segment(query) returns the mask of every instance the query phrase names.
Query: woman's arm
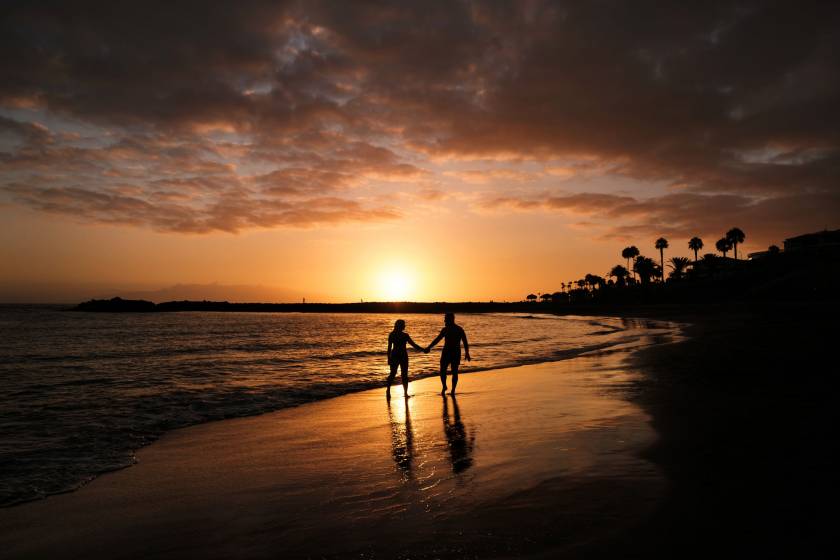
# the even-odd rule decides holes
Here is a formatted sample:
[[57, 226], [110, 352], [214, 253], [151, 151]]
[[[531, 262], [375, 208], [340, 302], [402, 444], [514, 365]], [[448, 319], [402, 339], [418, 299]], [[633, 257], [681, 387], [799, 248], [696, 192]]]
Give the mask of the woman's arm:
[[411, 338], [410, 336], [406, 334], [406, 339], [409, 344], [414, 348], [419, 351], [425, 351], [425, 349], [416, 344]]
[[392, 337], [393, 336], [389, 335], [388, 340], [388, 346], [386, 354], [388, 361], [389, 365], [390, 363], [390, 359], [393, 342]]

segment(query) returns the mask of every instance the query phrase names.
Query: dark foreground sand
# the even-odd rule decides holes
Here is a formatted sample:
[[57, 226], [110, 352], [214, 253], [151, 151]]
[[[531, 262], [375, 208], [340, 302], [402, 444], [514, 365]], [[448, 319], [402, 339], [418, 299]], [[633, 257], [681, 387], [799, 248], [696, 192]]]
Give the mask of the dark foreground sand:
[[[362, 392], [256, 417], [217, 422], [173, 432], [139, 453], [137, 466], [100, 477], [79, 491], [0, 511], [0, 549], [5, 558], [180, 558], [184, 557], [231, 558], [346, 557], [367, 558], [500, 557], [552, 553], [581, 554], [592, 543], [608, 542], [648, 520], [663, 500], [667, 484], [657, 468], [640, 454], [656, 440], [647, 415], [635, 404], [621, 397], [640, 372], [627, 366], [628, 349], [561, 362], [463, 375], [457, 398], [441, 397], [436, 377], [412, 383], [408, 402], [397, 387], [389, 405], [382, 390]], [[669, 338], [660, 330], [657, 341]]]
[[819, 558], [836, 556], [839, 445], [840, 307], [837, 302], [812, 302], [647, 309], [647, 315], [691, 322], [682, 343], [643, 349], [633, 356], [634, 365], [645, 373], [637, 379], [634, 400], [650, 415], [658, 438], [644, 456], [660, 466], [669, 483], [669, 491], [655, 515], [623, 538], [603, 544], [610, 556], [718, 558]]

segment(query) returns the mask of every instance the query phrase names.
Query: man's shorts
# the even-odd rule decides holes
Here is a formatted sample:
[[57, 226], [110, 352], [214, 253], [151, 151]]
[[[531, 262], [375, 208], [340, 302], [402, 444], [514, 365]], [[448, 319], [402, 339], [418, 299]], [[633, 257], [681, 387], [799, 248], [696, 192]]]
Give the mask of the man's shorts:
[[454, 368], [458, 368], [460, 363], [460, 351], [456, 352], [450, 352], [444, 351], [441, 355], [440, 366], [441, 364], [441, 369], [445, 369], [450, 365]]

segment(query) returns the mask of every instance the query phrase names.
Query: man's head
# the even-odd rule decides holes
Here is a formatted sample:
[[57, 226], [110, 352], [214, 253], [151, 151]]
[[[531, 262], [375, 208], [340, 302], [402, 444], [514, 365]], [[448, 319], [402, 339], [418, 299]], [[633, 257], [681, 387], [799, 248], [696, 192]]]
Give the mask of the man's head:
[[454, 324], [454, 320], [455, 318], [454, 313], [450, 312], [445, 313], [444, 321], [445, 325], [449, 326], [450, 325]]
[[401, 319], [397, 319], [399, 320], [396, 320], [394, 326], [394, 330], [397, 332], [402, 332], [405, 328], [405, 321]]

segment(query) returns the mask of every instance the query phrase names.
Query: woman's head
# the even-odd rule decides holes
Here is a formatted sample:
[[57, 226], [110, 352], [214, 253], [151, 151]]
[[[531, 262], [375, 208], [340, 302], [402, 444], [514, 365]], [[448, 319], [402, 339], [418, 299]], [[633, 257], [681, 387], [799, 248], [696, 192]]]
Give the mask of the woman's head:
[[394, 325], [394, 330], [398, 332], [402, 332], [405, 328], [405, 321], [401, 319], [397, 319]]

